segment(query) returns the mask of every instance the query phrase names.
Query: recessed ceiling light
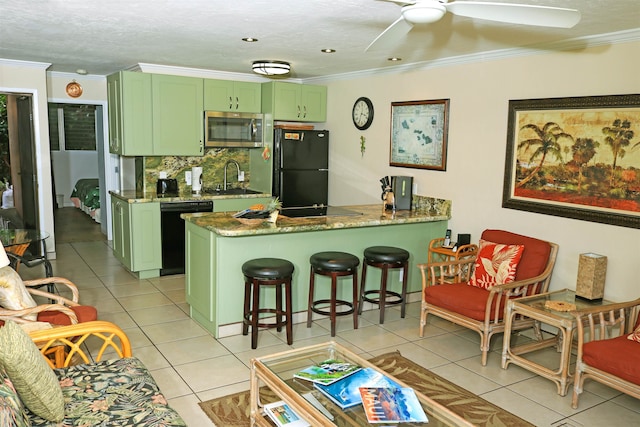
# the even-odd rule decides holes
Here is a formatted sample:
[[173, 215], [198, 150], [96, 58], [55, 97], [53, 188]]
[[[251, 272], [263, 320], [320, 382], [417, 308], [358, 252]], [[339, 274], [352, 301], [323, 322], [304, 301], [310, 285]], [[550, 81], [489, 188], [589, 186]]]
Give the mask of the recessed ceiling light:
[[403, 58], [395, 57], [391, 57], [387, 59], [389, 60], [388, 61], [396, 62], [397, 61], [401, 61], [402, 59]]
[[337, 51], [334, 49], [328, 48], [326, 49], [321, 49], [321, 52], [326, 53], [334, 53]]
[[242, 38], [243, 41], [248, 42], [256, 42], [259, 40], [256, 38], [250, 37], [249, 37]]

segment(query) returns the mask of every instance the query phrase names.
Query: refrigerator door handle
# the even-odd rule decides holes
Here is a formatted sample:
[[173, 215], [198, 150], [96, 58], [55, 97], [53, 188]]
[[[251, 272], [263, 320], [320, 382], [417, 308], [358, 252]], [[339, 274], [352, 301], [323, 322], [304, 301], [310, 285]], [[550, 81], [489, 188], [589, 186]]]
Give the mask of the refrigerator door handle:
[[328, 171], [328, 168], [320, 168], [322, 169], [317, 169], [320, 171]]

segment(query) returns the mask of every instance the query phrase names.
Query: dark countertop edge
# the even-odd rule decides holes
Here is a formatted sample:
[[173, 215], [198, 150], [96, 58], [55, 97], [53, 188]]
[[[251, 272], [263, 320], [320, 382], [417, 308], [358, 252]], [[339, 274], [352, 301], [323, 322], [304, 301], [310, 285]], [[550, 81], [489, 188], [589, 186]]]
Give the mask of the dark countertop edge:
[[134, 190], [126, 190], [123, 192], [111, 190], [108, 192], [119, 199], [131, 204], [136, 203], [167, 202], [199, 201], [208, 200], [239, 199], [246, 199], [271, 197], [271, 193], [243, 194], [231, 194], [225, 195], [205, 194], [201, 195], [185, 194], [181, 194], [177, 196], [159, 196], [154, 192], [145, 192], [141, 193]]

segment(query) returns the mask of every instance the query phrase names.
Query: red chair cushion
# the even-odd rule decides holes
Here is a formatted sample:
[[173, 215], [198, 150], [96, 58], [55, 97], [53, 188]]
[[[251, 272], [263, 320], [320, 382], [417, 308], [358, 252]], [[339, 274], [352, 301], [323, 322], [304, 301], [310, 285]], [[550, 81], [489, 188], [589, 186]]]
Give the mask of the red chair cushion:
[[547, 265], [551, 250], [551, 246], [547, 242], [537, 239], [505, 231], [501, 230], [485, 230], [482, 234], [481, 238], [492, 242], [513, 245], [524, 245], [524, 250], [516, 271], [516, 280], [522, 280], [534, 277], [542, 273]]
[[615, 338], [590, 342], [583, 345], [583, 361], [590, 366], [606, 372], [635, 384], [640, 385], [640, 365], [636, 360], [640, 353], [640, 343], [627, 339], [626, 335]]
[[[53, 311], [44, 311], [38, 314], [38, 321], [46, 322], [57, 325], [71, 325], [71, 320], [67, 315], [61, 312], [51, 310]], [[97, 320], [97, 311], [95, 307], [91, 306], [77, 306], [69, 308], [75, 312], [79, 324], [80, 323]]]
[[[485, 309], [489, 291], [482, 288], [468, 285], [465, 283], [450, 284], [430, 286], [425, 289], [424, 295], [425, 301], [430, 304], [439, 307], [458, 313], [470, 318], [481, 321], [485, 319]], [[503, 318], [505, 299], [502, 299], [500, 307], [498, 320]], [[494, 314], [495, 300], [491, 310], [491, 320], [495, 318]]]

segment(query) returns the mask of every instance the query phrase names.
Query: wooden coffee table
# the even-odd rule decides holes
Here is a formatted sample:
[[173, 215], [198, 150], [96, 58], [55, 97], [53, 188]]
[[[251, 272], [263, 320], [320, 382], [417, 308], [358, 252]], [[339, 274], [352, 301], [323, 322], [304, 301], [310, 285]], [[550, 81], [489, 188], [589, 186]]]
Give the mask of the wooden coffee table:
[[[575, 318], [571, 311], [560, 311], [545, 307], [546, 302], [565, 304], [574, 304], [577, 312], [589, 308], [611, 304], [611, 302], [604, 300], [592, 302], [575, 297], [575, 291], [567, 289], [507, 301], [502, 358], [502, 368], [506, 369], [508, 365], [512, 363], [553, 381], [557, 386], [558, 395], [565, 396], [573, 378], [569, 371], [571, 353], [574, 331], [576, 324]], [[556, 337], [517, 346], [511, 346], [511, 327], [513, 320], [516, 315], [530, 318], [559, 329]], [[527, 354], [550, 346], [557, 346], [560, 357], [558, 369], [545, 367], [523, 356]]]
[[[309, 381], [293, 379], [293, 374], [300, 370], [328, 359], [340, 359], [375, 369], [402, 385], [409, 387], [405, 384], [334, 341], [251, 359], [250, 393], [251, 407], [251, 426], [272, 426], [271, 422], [264, 415], [262, 409], [263, 405], [259, 397], [259, 388], [267, 385], [279, 398], [287, 403], [301, 417], [313, 426], [361, 425], [363, 418], [366, 425], [366, 419], [361, 405], [343, 410], [322, 395]], [[471, 424], [445, 407], [416, 391], [418, 397], [429, 419], [428, 426], [471, 426]], [[302, 396], [311, 391], [313, 395], [331, 415], [332, 421]], [[423, 425], [418, 423], [393, 425]]]

